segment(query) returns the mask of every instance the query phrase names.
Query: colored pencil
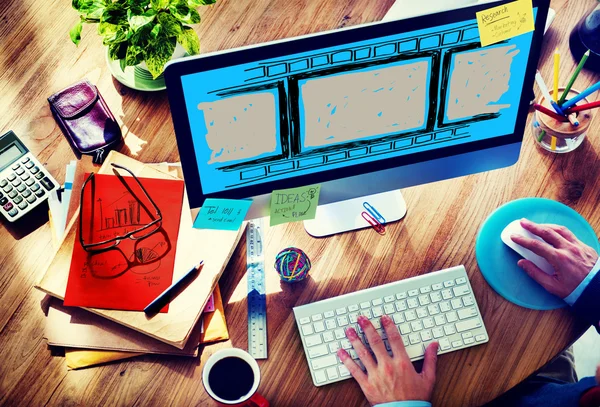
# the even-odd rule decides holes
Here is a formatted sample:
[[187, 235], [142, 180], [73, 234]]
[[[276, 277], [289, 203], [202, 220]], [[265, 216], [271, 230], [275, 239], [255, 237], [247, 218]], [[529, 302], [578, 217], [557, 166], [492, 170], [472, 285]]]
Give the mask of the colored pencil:
[[554, 58], [554, 73], [553, 94], [553, 98], [554, 102], [558, 102], [558, 90], [559, 74], [560, 54], [558, 50], [558, 48], [555, 49]]
[[164, 291], [148, 305], [144, 309], [144, 313], [148, 315], [152, 315], [156, 314], [176, 297], [198, 274], [203, 267], [203, 261], [191, 269], [178, 280]]
[[578, 121], [575, 113], [572, 113], [567, 116], [570, 123], [574, 126], [579, 126], [579, 121]]
[[583, 56], [580, 62], [568, 83], [558, 103], [560, 106], [566, 99], [566, 98], [574, 83], [584, 66], [590, 54], [590, 50], [588, 50]]
[[541, 143], [542, 140], [546, 134], [545, 130], [542, 130], [539, 136], [538, 137], [537, 141]]
[[569, 120], [567, 118], [556, 113], [542, 105], [535, 103], [533, 106], [536, 110], [549, 116], [557, 120], [558, 121], [565, 122]]
[[569, 114], [582, 111], [587, 110], [594, 108], [600, 107], [600, 101], [594, 101], [596, 102], [586, 103], [588, 104], [577, 105], [573, 107], [568, 109], [567, 113]]
[[576, 103], [597, 91], [600, 90], [600, 82], [598, 82], [593, 85], [579, 94], [570, 99], [563, 104], [562, 107], [563, 109], [567, 109], [572, 107], [576, 105]]
[[553, 136], [551, 138], [551, 150], [554, 151], [556, 150], [557, 138]]
[[550, 95], [549, 91], [539, 71], [537, 71], [535, 77], [537, 83], [545, 99], [549, 101], [556, 112], [556, 113], [560, 115], [564, 115], [564, 113], [560, 107], [555, 103], [553, 99]]

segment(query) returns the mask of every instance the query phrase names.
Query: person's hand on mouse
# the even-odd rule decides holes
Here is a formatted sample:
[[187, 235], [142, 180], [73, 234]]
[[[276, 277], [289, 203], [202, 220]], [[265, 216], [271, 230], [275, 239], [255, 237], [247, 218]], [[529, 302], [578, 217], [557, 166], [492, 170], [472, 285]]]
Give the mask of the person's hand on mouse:
[[582, 242], [566, 227], [552, 224], [537, 224], [526, 219], [522, 219], [520, 223], [524, 229], [542, 238], [546, 242], [543, 242], [518, 235], [512, 235], [511, 239], [521, 246], [546, 259], [553, 267], [555, 271], [555, 275], [548, 275], [529, 260], [521, 259], [517, 264], [531, 277], [549, 292], [561, 298], [569, 296], [585, 278], [593, 268], [599, 258], [595, 250]]
[[436, 378], [436, 370], [438, 343], [434, 342], [427, 347], [421, 374], [416, 372], [407, 354], [400, 334], [392, 319], [385, 314], [381, 319], [381, 323], [386, 333], [393, 356], [389, 355], [382, 339], [368, 319], [363, 316], [358, 316], [358, 322], [366, 336], [374, 355], [372, 355], [359, 338], [357, 332], [352, 328], [346, 329], [346, 335], [366, 369], [366, 373], [358, 366], [344, 349], [338, 350], [337, 354], [346, 367], [359, 384], [371, 406], [388, 402], [411, 400], [427, 401], [431, 399]]

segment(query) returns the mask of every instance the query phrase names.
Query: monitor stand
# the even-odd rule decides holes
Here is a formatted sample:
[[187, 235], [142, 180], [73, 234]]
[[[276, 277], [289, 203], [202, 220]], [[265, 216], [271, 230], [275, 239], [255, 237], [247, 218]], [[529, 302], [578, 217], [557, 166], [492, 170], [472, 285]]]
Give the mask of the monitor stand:
[[395, 190], [386, 192], [318, 206], [315, 219], [303, 221], [305, 229], [312, 237], [323, 237], [339, 233], [371, 227], [371, 225], [361, 216], [362, 212], [366, 210], [362, 203], [367, 202], [379, 212], [385, 219], [385, 224], [399, 220], [405, 216], [407, 210], [406, 205], [400, 190]]

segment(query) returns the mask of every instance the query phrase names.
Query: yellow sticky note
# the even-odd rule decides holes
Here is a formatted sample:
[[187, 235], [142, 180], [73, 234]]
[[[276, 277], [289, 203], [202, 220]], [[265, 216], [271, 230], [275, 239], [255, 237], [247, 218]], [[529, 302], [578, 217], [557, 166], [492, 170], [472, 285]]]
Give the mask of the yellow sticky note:
[[481, 45], [485, 46], [509, 39], [534, 30], [534, 21], [532, 0], [517, 0], [517, 1], [485, 10], [476, 13], [479, 30]]

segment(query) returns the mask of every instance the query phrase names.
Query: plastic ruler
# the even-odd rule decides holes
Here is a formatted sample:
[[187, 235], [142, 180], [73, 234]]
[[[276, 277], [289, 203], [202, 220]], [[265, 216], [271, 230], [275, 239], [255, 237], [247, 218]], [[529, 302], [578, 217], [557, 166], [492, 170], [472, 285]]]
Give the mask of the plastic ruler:
[[247, 228], [247, 253], [248, 307], [248, 352], [256, 359], [267, 359], [267, 332], [266, 309], [265, 274], [264, 268], [263, 237], [263, 219], [259, 218], [249, 222]]

